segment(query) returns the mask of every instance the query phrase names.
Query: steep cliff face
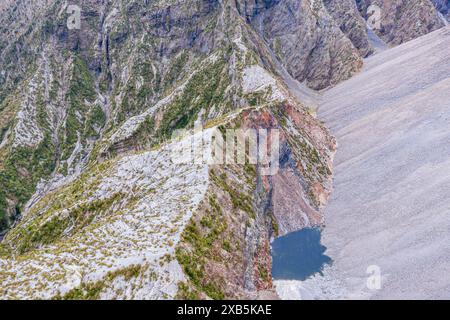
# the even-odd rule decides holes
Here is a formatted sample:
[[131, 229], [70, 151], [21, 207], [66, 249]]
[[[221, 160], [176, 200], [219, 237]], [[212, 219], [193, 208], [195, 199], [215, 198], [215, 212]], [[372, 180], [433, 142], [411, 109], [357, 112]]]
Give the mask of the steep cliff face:
[[443, 16], [448, 21], [450, 21], [450, 1], [446, 0], [432, 0], [436, 8]]
[[[261, 174], [263, 166], [247, 164], [210, 165], [197, 158], [185, 164], [173, 163], [171, 156], [177, 147], [191, 141], [189, 136], [164, 143], [153, 150], [116, 157], [99, 164], [91, 164], [82, 175], [62, 185], [35, 202], [21, 221], [6, 237], [2, 243], [1, 268], [0, 279], [3, 284], [0, 294], [6, 298], [62, 298], [66, 299], [131, 298], [163, 299], [170, 298], [255, 298], [272, 290], [270, 247], [269, 242], [271, 238], [302, 227], [322, 225], [323, 220], [319, 211], [328, 197], [331, 187], [331, 163], [335, 148], [335, 142], [326, 129], [310, 115], [308, 111], [291, 96], [281, 81], [258, 64], [245, 65], [245, 55], [240, 55], [246, 47], [243, 42], [236, 53], [237, 65], [244, 65], [238, 80], [244, 93], [255, 98], [255, 102], [211, 122], [200, 140], [207, 147], [211, 145], [213, 131], [222, 136], [224, 130], [242, 128], [279, 130], [280, 140], [279, 171], [271, 176]], [[295, 212], [290, 211], [285, 201], [290, 188], [296, 188], [296, 194], [289, 205], [298, 207]], [[22, 274], [18, 283], [17, 273]]]
[[[298, 98], [299, 84], [286, 74], [316, 89], [326, 88], [350, 77], [362, 67], [362, 57], [371, 53], [363, 23], [352, 2], [295, 0], [261, 1], [190, 0], [186, 1], [138, 0], [31, 1], [19, 0], [0, 4], [0, 163], [0, 237], [6, 236], [0, 244], [0, 296], [6, 298], [137, 298], [162, 299], [179, 297], [196, 298], [254, 298], [271, 291], [269, 241], [274, 237], [309, 226], [320, 226], [323, 222], [321, 211], [331, 191], [332, 158], [335, 150], [335, 141], [321, 123], [314, 118], [314, 102], [304, 105]], [[195, 128], [205, 128], [207, 146], [211, 145], [213, 132], [236, 128], [275, 129], [280, 133], [279, 171], [272, 176], [263, 175], [261, 165], [220, 165], [200, 162], [177, 164], [172, 161], [172, 151], [191, 141], [189, 137], [173, 138], [174, 131]], [[78, 5], [81, 10], [80, 28], [68, 29], [68, 4]]]
[[[327, 132], [290, 93], [274, 72], [276, 64], [266, 44], [239, 13], [233, 3], [220, 3], [216, 1], [166, 2], [111, 2], [89, 1], [83, 11], [80, 30], [68, 30], [64, 28], [65, 6], [60, 8], [45, 38], [31, 43], [42, 50], [14, 94], [8, 94], [3, 102], [1, 112], [9, 117], [3, 124], [2, 150], [3, 215], [12, 217], [11, 209], [21, 216], [2, 242], [0, 263], [3, 271], [1, 296], [7, 298], [173, 298], [178, 296], [225, 297], [252, 297], [271, 289], [269, 242], [271, 237], [309, 225], [318, 225], [322, 222], [319, 210], [330, 191], [331, 160], [335, 143]], [[277, 129], [282, 131], [282, 174], [269, 178], [259, 174], [261, 168], [254, 166], [212, 166], [205, 163], [178, 165], [171, 162], [170, 152], [182, 142], [170, 138], [176, 129], [191, 128], [195, 124], [211, 129], [225, 126], [261, 129]], [[284, 203], [289, 186], [295, 186], [301, 207], [293, 215]], [[220, 273], [230, 279], [229, 284], [220, 283]], [[15, 274], [22, 274], [18, 283]]]
[[[69, 30], [65, 24], [69, 16], [66, 12], [68, 3], [60, 1], [18, 1], [5, 8], [2, 24], [9, 29], [2, 35], [1, 43], [4, 47], [2, 51], [1, 101], [1, 155], [0, 180], [2, 185], [0, 197], [0, 230], [7, 228], [21, 212], [41, 178], [46, 179], [79, 173], [87, 161], [97, 139], [115, 130], [128, 118], [139, 114], [165, 96], [193, 69], [193, 65], [217, 48], [224, 46], [220, 39], [225, 27], [218, 18], [218, 1], [185, 1], [170, 5], [161, 2], [121, 1], [85, 1], [78, 4], [82, 10], [80, 29]], [[177, 123], [169, 123], [161, 138]]]
[[287, 0], [285, 1], [270, 1], [262, 3], [249, 1], [238, 1], [238, 9], [270, 46], [272, 50], [293, 77], [302, 82], [306, 82], [311, 88], [320, 89], [330, 86], [350, 77], [362, 67], [361, 57], [351, 42], [340, 29], [328, 12], [321, 1], [307, 1]]
[[356, 0], [357, 4], [362, 16], [366, 19], [370, 16], [369, 7], [373, 5], [377, 6], [381, 9], [379, 13], [380, 29], [376, 28], [375, 32], [387, 43], [393, 45], [397, 45], [411, 40], [443, 27], [444, 24], [432, 2], [429, 0], [416, 0], [410, 1], [396, 0], [392, 1], [376, 0]]
[[176, 255], [188, 277], [188, 281], [181, 285], [180, 297], [207, 297], [215, 298], [254, 299], [265, 295], [272, 289], [270, 240], [274, 238], [305, 227], [323, 226], [323, 217], [320, 210], [328, 198], [331, 188], [331, 164], [335, 149], [335, 141], [322, 126], [315, 121], [305, 110], [299, 109], [288, 101], [266, 108], [244, 111], [239, 118], [228, 124], [226, 128], [242, 127], [246, 128], [280, 130], [280, 141], [279, 171], [273, 175], [261, 175], [261, 166], [211, 166], [209, 175], [211, 183], [204, 200], [184, 231]]
[[[196, 0], [167, 3], [163, 1], [89, 1], [75, 2], [81, 9], [80, 29], [67, 29], [67, 20], [71, 13], [65, 1], [20, 1], [3, 4], [2, 26], [7, 26], [0, 36], [2, 71], [0, 77], [1, 144], [0, 149], [0, 231], [8, 229], [27, 207], [26, 204], [37, 188], [41, 195], [52, 186], [41, 182], [50, 180], [55, 183], [65, 177], [81, 173], [87, 162], [135, 149], [140, 149], [160, 143], [169, 137], [172, 130], [192, 125], [203, 107], [202, 121], [206, 122], [234, 109], [244, 107], [247, 97], [243, 97], [235, 83], [236, 76], [231, 49], [250, 39], [252, 52], [248, 52], [247, 63], [258, 60], [271, 71], [275, 68], [269, 47], [253, 28], [251, 22], [263, 15], [268, 17], [266, 30], [274, 51], [279, 53], [288, 70], [296, 77], [314, 87], [328, 86], [348, 77], [361, 66], [361, 61], [355, 49], [336, 26], [332, 26], [330, 18], [322, 6], [314, 9], [308, 2], [265, 3], [263, 12], [254, 4], [255, 19], [244, 16], [232, 1]], [[287, 25], [275, 25], [268, 10], [275, 6], [280, 19]], [[286, 17], [290, 5], [296, 5], [300, 16]], [[198, 86], [206, 82], [205, 91], [198, 98], [195, 94]], [[285, 26], [291, 35], [285, 37], [281, 33]], [[304, 43], [305, 50], [300, 50], [296, 43]], [[215, 53], [215, 58], [211, 60], [204, 59]], [[245, 2], [245, 7], [250, 7], [252, 2]], [[312, 41], [302, 41], [304, 35]], [[317, 25], [323, 25], [325, 29], [317, 29]]]

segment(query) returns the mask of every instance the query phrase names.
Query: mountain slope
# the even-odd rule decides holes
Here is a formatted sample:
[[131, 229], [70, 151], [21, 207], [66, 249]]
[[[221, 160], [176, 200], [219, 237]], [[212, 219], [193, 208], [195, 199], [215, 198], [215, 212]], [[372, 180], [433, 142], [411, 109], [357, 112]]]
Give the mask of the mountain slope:
[[[332, 160], [335, 150], [335, 140], [315, 115], [321, 96], [311, 89], [329, 88], [357, 74], [363, 66], [363, 56], [370, 54], [373, 34], [367, 32], [355, 2], [307, 0], [171, 0], [93, 0], [73, 1], [82, 8], [80, 29], [67, 28], [67, 2], [62, 0], [6, 1], [0, 5], [2, 29], [0, 40], [0, 264], [0, 298], [124, 298], [166, 299], [171, 298], [252, 298], [274, 296], [271, 274], [270, 240], [275, 237], [307, 227], [323, 225], [323, 210], [331, 191]], [[229, 129], [249, 129], [278, 130], [280, 137], [279, 171], [272, 176], [264, 175], [264, 165], [216, 165], [195, 160], [191, 163], [173, 164], [171, 152], [191, 143], [191, 136], [174, 137], [178, 131], [205, 128], [206, 144], [211, 144], [212, 137]], [[436, 10], [426, 2], [415, 2], [413, 16], [404, 3], [395, 2], [402, 19], [390, 22], [389, 42], [394, 45], [439, 27], [435, 17], [442, 21]], [[424, 17], [428, 26], [413, 33], [404, 26], [417, 16]]]
[[[56, 96], [68, 98], [61, 108], [64, 112], [73, 110], [74, 119], [61, 125], [64, 134], [55, 136], [59, 144], [76, 135], [66, 156], [58, 159], [78, 165], [80, 169], [71, 171], [71, 165], [38, 188], [15, 225], [2, 240], [2, 270], [15, 270], [0, 273], [2, 283], [1, 296], [7, 298], [125, 298], [165, 299], [178, 297], [253, 298], [271, 288], [269, 242], [271, 237], [307, 226], [320, 225], [324, 219], [320, 212], [329, 194], [332, 156], [334, 151], [334, 140], [327, 131], [289, 91], [284, 84], [273, 72], [275, 64], [265, 44], [230, 4], [218, 9], [216, 2], [202, 2], [207, 23], [217, 23], [191, 44], [184, 43], [185, 36], [167, 38], [163, 36], [160, 44], [153, 46], [151, 40], [122, 57], [122, 43], [116, 47], [110, 42], [107, 57], [111, 62], [106, 72], [116, 73], [119, 64], [128, 61], [117, 79], [113, 76], [109, 85], [102, 86], [102, 71], [94, 77], [87, 67], [96, 61], [84, 58], [84, 49], [67, 55], [68, 80], [62, 82], [67, 93]], [[207, 163], [177, 165], [171, 161], [170, 153], [191, 138], [171, 139], [174, 130], [193, 127], [194, 123], [203, 125], [208, 131], [233, 128], [278, 129], [281, 133], [281, 151], [282, 166], [279, 173], [272, 177], [262, 176], [260, 166], [227, 165], [215, 167]], [[83, 129], [91, 122], [81, 116], [90, 114], [93, 107], [100, 107], [104, 114], [103, 125], [93, 127], [96, 137], [86, 136]], [[163, 31], [179, 35], [177, 14], [190, 14], [183, 3], [176, 8], [171, 8], [164, 21], [174, 25]], [[156, 46], [161, 54], [161, 44], [167, 45], [159, 66], [139, 64]], [[294, 216], [284, 202], [293, 186], [299, 197], [290, 204], [300, 207]], [[153, 70], [171, 63], [172, 67], [164, 70], [160, 90], [152, 92], [157, 84]], [[7, 152], [15, 151], [12, 137], [6, 140]], [[37, 82], [45, 95], [47, 81]], [[231, 19], [240, 23], [232, 25], [221, 24]], [[130, 33], [130, 48], [135, 40]], [[212, 34], [218, 34], [211, 45]], [[227, 282], [220, 281], [226, 274]], [[187, 22], [197, 19], [189, 16]], [[45, 110], [50, 110], [51, 100]], [[146, 95], [139, 94], [145, 88]], [[86, 150], [86, 156], [78, 155]], [[169, 77], [175, 67], [177, 71]]]
[[447, 20], [448, 21], [450, 21], [450, 2], [447, 0], [433, 0], [433, 2], [439, 12], [442, 14], [443, 18]]
[[[123, 152], [150, 147], [166, 140], [174, 129], [192, 126], [201, 112], [203, 123], [245, 106], [253, 97], [243, 96], [235, 82], [241, 67], [233, 65], [234, 52], [243, 42], [250, 46], [245, 64], [260, 63], [270, 71], [274, 71], [275, 62], [264, 42], [231, 1], [201, 0], [165, 2], [161, 1], [81, 1], [81, 29], [67, 30], [67, 2], [49, 0], [11, 2], [2, 6], [1, 24], [8, 27], [0, 36], [1, 49], [0, 62], [2, 66], [0, 97], [1, 128], [0, 163], [0, 234], [10, 228], [27, 210], [29, 198], [38, 197], [59, 182], [81, 173], [88, 163], [117, 155]], [[295, 74], [299, 78], [326, 85], [348, 77], [361, 66], [361, 61], [352, 45], [336, 27], [330, 36], [327, 31], [315, 32], [314, 40], [308, 44], [310, 52], [326, 43], [334, 48], [333, 39], [339, 35], [342, 50], [352, 53], [352, 59], [336, 56], [332, 64], [316, 59], [308, 63], [313, 72], [298, 65]], [[293, 21], [298, 37], [305, 26], [296, 26], [297, 21]], [[221, 59], [211, 63], [206, 60], [214, 54]], [[307, 23], [318, 20], [308, 11]], [[199, 89], [201, 84], [207, 84], [201, 95]]]
[[[391, 45], [397, 45], [411, 40], [443, 27], [445, 25], [431, 0], [410, 0], [412, 1], [396, 0], [389, 1], [381, 0], [356, 0], [357, 4], [363, 17], [367, 19], [371, 12], [370, 7], [375, 6], [380, 9], [379, 15], [380, 28], [374, 31], [386, 42]], [[379, 18], [375, 15], [375, 19]]]
[[[450, 105], [448, 94], [450, 90], [450, 68], [447, 62], [450, 57], [450, 28], [443, 29], [368, 59], [364, 71], [359, 75], [325, 93], [319, 113], [336, 136], [339, 144], [335, 160], [335, 187], [326, 212], [326, 225], [323, 235], [323, 242], [328, 248], [327, 253], [334, 261], [329, 277], [333, 278], [320, 286], [326, 286], [337, 283], [341, 285], [333, 292], [342, 297], [385, 299], [431, 299], [448, 298], [450, 261], [449, 257], [450, 203], [448, 197], [450, 182], [449, 144], [450, 132], [448, 124]], [[379, 266], [382, 278], [381, 290], [369, 290], [366, 285], [369, 275], [366, 271], [371, 266]], [[299, 286], [312, 291], [320, 279], [315, 278]]]

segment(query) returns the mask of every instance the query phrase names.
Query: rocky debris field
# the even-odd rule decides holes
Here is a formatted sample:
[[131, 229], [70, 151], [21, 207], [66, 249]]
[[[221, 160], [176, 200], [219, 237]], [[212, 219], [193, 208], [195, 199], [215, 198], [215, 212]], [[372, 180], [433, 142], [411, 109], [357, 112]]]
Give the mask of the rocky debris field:
[[[326, 253], [334, 260], [333, 267], [325, 271], [325, 277], [318, 276], [303, 283], [293, 282], [279, 284], [280, 295], [294, 292], [296, 296], [322, 298], [421, 299], [447, 299], [450, 287], [450, 201], [448, 196], [450, 192], [450, 65], [450, 28], [447, 27], [415, 40], [367, 59], [362, 73], [326, 92], [319, 110], [319, 117], [324, 120], [338, 140], [338, 149], [335, 159], [335, 187], [325, 213], [326, 226], [323, 233], [323, 243], [328, 249]], [[381, 272], [381, 288], [368, 288], [367, 282], [374, 269]]]

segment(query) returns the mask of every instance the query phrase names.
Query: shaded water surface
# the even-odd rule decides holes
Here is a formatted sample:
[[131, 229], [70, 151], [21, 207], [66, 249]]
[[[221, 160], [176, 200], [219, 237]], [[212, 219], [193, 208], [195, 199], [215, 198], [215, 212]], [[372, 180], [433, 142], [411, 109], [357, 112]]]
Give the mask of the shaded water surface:
[[308, 228], [286, 235], [275, 240], [272, 244], [272, 256], [273, 260], [272, 275], [275, 280], [298, 280], [302, 281], [317, 273], [321, 272], [326, 264], [332, 264], [331, 258], [325, 255], [326, 247], [321, 244], [321, 230]]

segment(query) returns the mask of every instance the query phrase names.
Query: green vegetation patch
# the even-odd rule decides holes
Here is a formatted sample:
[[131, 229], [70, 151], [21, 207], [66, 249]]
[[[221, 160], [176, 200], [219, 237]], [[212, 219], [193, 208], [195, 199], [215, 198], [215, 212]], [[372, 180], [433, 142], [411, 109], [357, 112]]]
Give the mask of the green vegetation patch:
[[67, 214], [59, 215], [45, 215], [46, 218], [37, 219], [18, 231], [19, 235], [17, 244], [17, 249], [20, 254], [27, 252], [42, 245], [46, 245], [51, 244], [63, 237], [65, 231], [69, 229], [72, 234], [90, 224], [96, 216], [106, 212], [116, 203], [127, 196], [121, 193], [116, 193], [111, 197], [106, 199], [96, 200], [88, 203], [84, 203], [77, 205], [73, 208], [68, 210]]
[[182, 300], [200, 300], [200, 294], [196, 289], [191, 287], [188, 283], [183, 282], [179, 282], [178, 285], [178, 290], [175, 299]]
[[78, 140], [78, 137], [83, 138], [87, 135], [92, 134], [92, 125], [102, 125], [105, 121], [103, 112], [99, 107], [95, 107], [91, 113], [89, 104], [92, 104], [96, 98], [95, 85], [94, 80], [88, 69], [86, 63], [79, 56], [74, 56], [73, 63], [72, 76], [69, 89], [67, 96], [69, 106], [64, 129], [60, 134], [60, 140], [62, 143], [62, 159], [68, 159], [70, 156]]
[[111, 160], [90, 167], [75, 181], [53, 193], [48, 194], [33, 206], [21, 222], [7, 234], [4, 242], [15, 249], [19, 253], [24, 253], [45, 244], [51, 244], [57, 241], [62, 237], [66, 236], [70, 236], [92, 223], [94, 219], [100, 215], [112, 213], [111, 208], [113, 207], [118, 210], [125, 205], [132, 206], [137, 199], [123, 193], [116, 193], [107, 198], [86, 202], [86, 200], [91, 198], [101, 182], [102, 175], [106, 175], [113, 167], [113, 161]]
[[56, 161], [54, 152], [55, 147], [51, 140], [50, 134], [46, 133], [42, 142], [34, 149], [26, 147], [19, 147], [13, 150], [7, 156], [3, 163], [3, 167], [0, 173], [0, 232], [8, 228], [12, 221], [10, 222], [11, 214], [19, 214], [22, 208], [32, 195], [37, 184], [41, 178], [48, 177], [54, 170]]
[[[224, 282], [216, 274], [213, 278], [208, 276], [209, 272], [208, 264], [213, 261], [225, 266], [231, 262], [224, 256], [234, 255], [233, 259], [239, 259], [239, 241], [234, 231], [234, 218], [240, 221], [243, 219], [249, 221], [256, 218], [256, 214], [253, 208], [253, 197], [246, 187], [236, 188], [225, 172], [217, 173], [211, 168], [209, 175], [215, 188], [225, 195], [229, 195], [229, 200], [227, 206], [232, 206], [232, 210], [225, 213], [223, 199], [219, 199], [213, 191], [204, 202], [202, 211], [191, 219], [182, 234], [180, 244], [176, 250], [176, 257], [189, 280], [188, 284], [180, 283], [178, 295], [180, 298], [193, 299], [199, 299], [199, 293], [203, 293], [213, 299], [223, 299], [227, 297], [224, 291]], [[233, 173], [246, 181], [250, 181], [251, 177], [256, 180], [256, 166], [248, 165]], [[248, 183], [249, 190], [253, 190], [255, 183]], [[231, 220], [226, 218], [232, 215]], [[227, 221], [232, 221], [230, 225]]]
[[173, 130], [185, 128], [192, 124], [197, 118], [198, 113], [204, 108], [207, 112], [211, 107], [225, 103], [226, 90], [230, 82], [226, 67], [226, 60], [221, 58], [194, 74], [186, 86], [183, 92], [165, 111], [159, 130], [159, 135], [163, 138], [169, 138]]
[[146, 267], [142, 265], [132, 265], [127, 267], [113, 271], [111, 271], [107, 274], [105, 278], [96, 282], [83, 283], [78, 287], [71, 290], [64, 295], [57, 295], [53, 300], [96, 300], [100, 299], [101, 294], [108, 286], [113, 280], [119, 277], [123, 277], [125, 281], [129, 281], [133, 278], [137, 278], [141, 273], [145, 271]]
[[[215, 175], [213, 171], [211, 171], [210, 176], [212, 179], [220, 188], [228, 193], [231, 199], [232, 204], [234, 209], [239, 209], [247, 213], [251, 218], [255, 219], [255, 212], [253, 208], [253, 197], [249, 194], [244, 191], [240, 191], [236, 188], [228, 184], [227, 181], [226, 174], [224, 173], [219, 176]], [[256, 173], [254, 166], [246, 165], [245, 168], [247, 168], [251, 174]]]

